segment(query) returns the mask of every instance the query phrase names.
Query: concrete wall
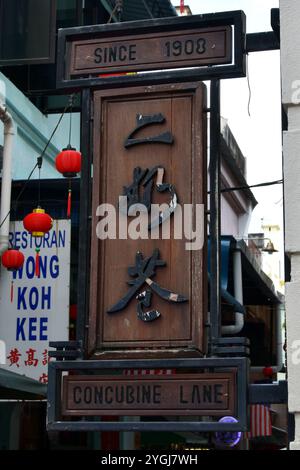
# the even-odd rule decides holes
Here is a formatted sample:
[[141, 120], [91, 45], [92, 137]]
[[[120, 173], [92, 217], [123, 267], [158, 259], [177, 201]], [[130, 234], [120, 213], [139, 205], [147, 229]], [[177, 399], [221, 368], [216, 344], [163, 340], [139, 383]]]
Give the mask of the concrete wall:
[[241, 215], [234, 211], [231, 204], [226, 200], [223, 195], [221, 198], [221, 229], [222, 235], [232, 235], [238, 238], [242, 238], [239, 232], [239, 216]]
[[300, 313], [299, 309], [300, 295], [300, 225], [299, 221], [300, 209], [300, 37], [299, 30], [300, 0], [280, 0], [281, 46], [282, 101], [288, 115], [288, 129], [283, 135], [283, 146], [285, 193], [285, 248], [291, 259], [291, 282], [286, 284], [287, 345], [288, 377], [289, 397], [288, 401], [289, 411], [295, 414], [296, 429], [295, 440], [291, 445], [291, 449], [300, 449]]
[[[243, 191], [234, 191], [234, 192], [221, 193], [221, 231], [222, 235], [231, 235], [237, 238], [244, 238], [248, 236], [248, 229], [253, 209], [252, 202], [245, 194]], [[225, 162], [222, 162], [221, 167], [221, 177], [222, 187], [234, 187], [242, 185], [232, 174]]]

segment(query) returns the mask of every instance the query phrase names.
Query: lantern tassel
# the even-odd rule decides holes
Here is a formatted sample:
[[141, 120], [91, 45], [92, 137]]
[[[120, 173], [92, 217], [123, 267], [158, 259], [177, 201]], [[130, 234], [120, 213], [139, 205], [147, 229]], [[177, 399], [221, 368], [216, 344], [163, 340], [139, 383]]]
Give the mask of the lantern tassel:
[[37, 277], [40, 277], [40, 254], [39, 256], [40, 249], [38, 248], [36, 248], [36, 252], [35, 265], [35, 273]]
[[180, 0], [180, 14], [183, 14], [184, 12], [184, 0]]
[[70, 188], [68, 191], [67, 209], [67, 218], [70, 218], [71, 216], [71, 201], [72, 203], [71, 199], [72, 191]]
[[10, 299], [11, 303], [13, 303], [14, 297], [14, 282], [12, 279], [11, 283], [10, 294]]

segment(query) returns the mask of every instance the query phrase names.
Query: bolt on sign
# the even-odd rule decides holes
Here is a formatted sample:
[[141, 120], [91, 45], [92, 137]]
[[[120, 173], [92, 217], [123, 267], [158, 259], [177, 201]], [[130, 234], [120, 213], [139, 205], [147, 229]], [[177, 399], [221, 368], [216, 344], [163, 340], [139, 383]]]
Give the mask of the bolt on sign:
[[204, 215], [206, 192], [206, 89], [202, 83], [187, 84], [119, 89], [111, 91], [96, 91], [94, 97], [94, 135], [93, 210], [89, 342], [90, 354], [109, 349], [150, 348], [187, 348], [203, 353], [206, 290], [204, 258], [206, 225]]

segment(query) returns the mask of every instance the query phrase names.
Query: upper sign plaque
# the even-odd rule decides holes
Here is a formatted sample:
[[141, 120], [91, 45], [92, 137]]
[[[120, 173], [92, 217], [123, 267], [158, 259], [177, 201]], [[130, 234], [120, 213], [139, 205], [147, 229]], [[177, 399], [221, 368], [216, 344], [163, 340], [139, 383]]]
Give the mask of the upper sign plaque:
[[172, 33], [153, 33], [137, 36], [127, 36], [114, 38], [74, 41], [71, 46], [70, 77], [89, 74], [100, 74], [116, 72], [145, 71], [159, 69], [188, 67], [217, 64], [230, 63], [232, 59], [232, 27], [221, 27], [190, 30], [185, 32], [179, 31]]
[[220, 78], [240, 77], [245, 75], [245, 52], [244, 48], [245, 32], [245, 14], [240, 11], [204, 15], [194, 15], [187, 17], [176, 17], [63, 29], [59, 30], [58, 41], [58, 59], [57, 88], [65, 87], [74, 89], [88, 86], [108, 88], [118, 86], [154, 84]]

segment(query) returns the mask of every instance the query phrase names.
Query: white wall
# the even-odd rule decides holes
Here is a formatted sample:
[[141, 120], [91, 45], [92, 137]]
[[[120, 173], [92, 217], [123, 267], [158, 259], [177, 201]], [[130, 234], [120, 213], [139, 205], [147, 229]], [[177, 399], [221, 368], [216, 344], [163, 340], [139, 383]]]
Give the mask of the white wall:
[[299, 30], [300, 0], [280, 0], [281, 46], [282, 101], [288, 114], [289, 126], [288, 131], [284, 132], [283, 141], [284, 174], [285, 186], [285, 248], [291, 259], [291, 282], [286, 284], [286, 305], [288, 380], [289, 397], [288, 401], [289, 411], [295, 414], [296, 431], [295, 439], [290, 448], [300, 450], [300, 315], [299, 311], [300, 293], [300, 225], [299, 221], [300, 209], [300, 37]]
[[[237, 238], [242, 238], [247, 237], [249, 225], [252, 213], [252, 201], [247, 197], [243, 191], [233, 191], [235, 192], [221, 193], [221, 231], [222, 235], [231, 235]], [[228, 188], [241, 185], [234, 177], [224, 162], [221, 163], [221, 181], [223, 187]]]
[[221, 229], [222, 235], [231, 235], [235, 237], [239, 237], [239, 215], [234, 211], [232, 207], [226, 199], [222, 196], [221, 199]]

